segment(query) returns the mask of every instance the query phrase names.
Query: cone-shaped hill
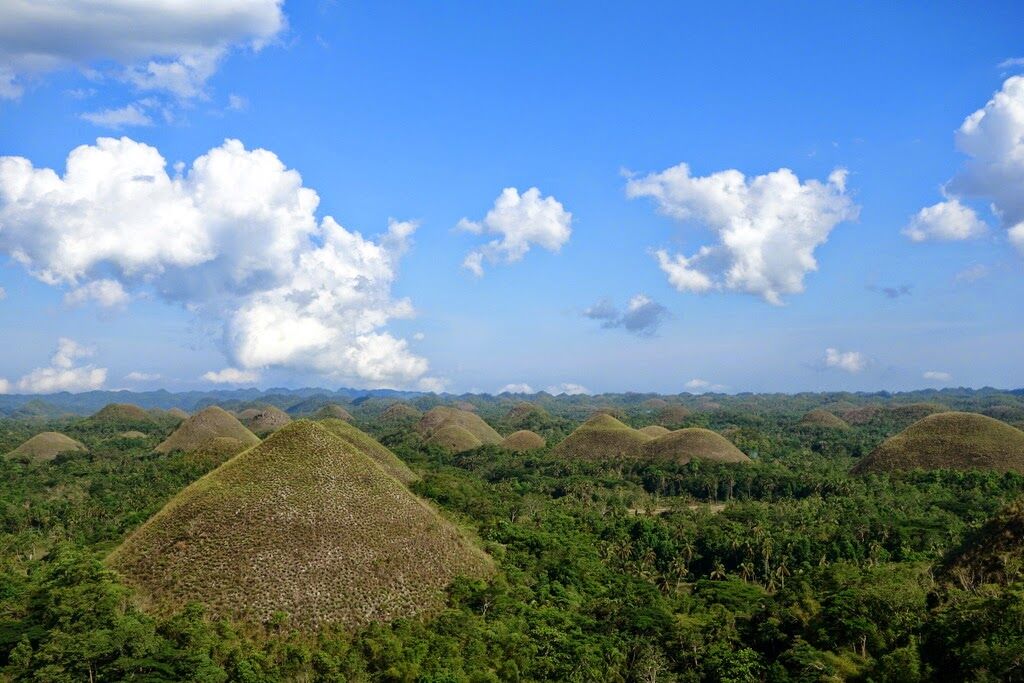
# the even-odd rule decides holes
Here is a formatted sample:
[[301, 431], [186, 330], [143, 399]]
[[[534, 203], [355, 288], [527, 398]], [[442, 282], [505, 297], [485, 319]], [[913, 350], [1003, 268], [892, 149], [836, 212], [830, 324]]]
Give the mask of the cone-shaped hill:
[[333, 403], [322, 407], [311, 416], [312, 419], [320, 420], [325, 419], [336, 419], [343, 420], [347, 422], [351, 422], [355, 419], [345, 408], [337, 404]]
[[405, 484], [411, 483], [419, 478], [406, 464], [391, 451], [364, 432], [344, 420], [329, 418], [320, 421], [321, 425], [328, 429], [332, 434], [372, 459], [389, 474]]
[[437, 431], [445, 427], [455, 426], [461, 428], [472, 435], [482, 443], [497, 445], [503, 441], [502, 437], [480, 417], [474, 413], [446, 406], [438, 406], [427, 412], [416, 425], [416, 430], [422, 435], [428, 439]]
[[543, 421], [551, 419], [549, 413], [541, 406], [525, 401], [516, 404], [510, 408], [503, 421], [514, 426], [525, 425], [537, 420]]
[[799, 426], [833, 429], [849, 429], [849, 424], [829, 411], [822, 409], [814, 409], [805, 414], [798, 423]]
[[967, 537], [960, 547], [947, 557], [940, 568], [940, 575], [966, 589], [973, 589], [983, 583], [994, 583], [1005, 584], [1020, 578], [1024, 573], [1024, 500], [1018, 500], [999, 511], [979, 529]]
[[167, 411], [167, 414], [176, 418], [183, 420], [188, 419], [189, 413], [178, 407], [173, 407]]
[[113, 403], [105, 406], [89, 418], [90, 421], [98, 423], [114, 423], [121, 424], [125, 423], [148, 424], [155, 424], [153, 417], [147, 411], [140, 407], [132, 404], [125, 404]]
[[546, 445], [546, 441], [539, 435], [534, 432], [527, 430], [520, 430], [506, 437], [501, 444], [504, 449], [516, 452], [525, 452], [542, 448]]
[[217, 406], [211, 406], [188, 418], [164, 441], [154, 449], [158, 452], [165, 453], [180, 451], [188, 453], [199, 452], [209, 452], [225, 456], [232, 455], [258, 443], [259, 439], [233, 416]]
[[259, 409], [248, 409], [239, 414], [239, 418], [243, 425], [257, 436], [265, 436], [279, 429], [292, 421], [290, 416], [282, 410], [274, 406], [269, 406]]
[[1024, 433], [998, 420], [975, 413], [947, 412], [930, 415], [916, 422], [903, 431], [885, 441], [871, 453], [863, 458], [853, 469], [853, 473], [863, 473], [915, 469], [982, 469], [1004, 472], [1024, 473]]
[[672, 431], [662, 425], [650, 425], [639, 429], [640, 432], [652, 438], [657, 438], [668, 434]]
[[682, 423], [691, 415], [691, 411], [683, 405], [668, 405], [659, 410], [657, 418], [660, 424], [666, 426], [678, 425]]
[[446, 424], [432, 431], [426, 439], [425, 443], [437, 446], [453, 453], [460, 453], [481, 447], [483, 442], [466, 429], [456, 424]]
[[32, 437], [7, 454], [7, 458], [32, 462], [52, 461], [61, 453], [87, 451], [86, 447], [78, 441], [58, 432], [43, 432]]
[[406, 403], [397, 402], [390, 405], [381, 412], [380, 417], [381, 420], [391, 422], [410, 422], [418, 420], [423, 417], [423, 413], [413, 406]]
[[623, 458], [634, 458], [642, 455], [644, 445], [652, 439], [649, 435], [634, 429], [608, 414], [598, 413], [589, 419], [556, 446], [553, 452], [557, 455], [590, 459]]
[[667, 460], [680, 464], [696, 461], [723, 463], [748, 463], [752, 461], [727, 439], [714, 431], [701, 428], [687, 428], [667, 433], [646, 444], [644, 450], [646, 455], [652, 459]]
[[213, 615], [251, 623], [265, 623], [277, 612], [287, 613], [293, 625], [309, 631], [331, 623], [351, 627], [434, 611], [444, 607], [445, 589], [456, 576], [484, 577], [492, 571], [492, 560], [459, 530], [370, 459], [317, 422], [302, 420], [289, 424], [258, 445], [233, 458], [186, 488], [129, 538], [106, 561], [136, 590], [156, 613], [168, 613], [194, 601], [206, 605]]

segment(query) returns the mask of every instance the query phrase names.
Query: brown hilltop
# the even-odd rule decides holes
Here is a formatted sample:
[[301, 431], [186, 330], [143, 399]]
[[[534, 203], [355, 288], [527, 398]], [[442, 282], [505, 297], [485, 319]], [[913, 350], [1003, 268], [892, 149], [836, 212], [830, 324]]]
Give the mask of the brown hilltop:
[[347, 422], [336, 418], [328, 418], [318, 422], [335, 436], [344, 441], [372, 459], [389, 474], [405, 484], [409, 484], [419, 478], [406, 464], [391, 451], [364, 432]]
[[439, 406], [430, 410], [420, 419], [415, 428], [423, 436], [429, 438], [436, 431], [443, 427], [456, 426], [470, 433], [483, 444], [499, 445], [503, 438], [480, 417], [473, 413], [445, 406]]
[[89, 419], [95, 422], [104, 422], [108, 423], [121, 422], [147, 423], [154, 423], [153, 417], [144, 409], [134, 404], [118, 403], [113, 403], [105, 406], [97, 412], [92, 415]]
[[585, 422], [554, 448], [553, 452], [558, 455], [574, 458], [595, 459], [624, 458], [635, 458], [642, 455], [644, 444], [652, 440], [650, 436], [630, 427], [608, 414], [598, 413]]
[[668, 460], [681, 464], [696, 461], [720, 463], [750, 463], [750, 459], [724, 437], [711, 430], [700, 428], [688, 428], [670, 432], [646, 444], [644, 450], [647, 457], [660, 460]]
[[654, 439], [665, 435], [671, 433], [671, 430], [661, 425], [649, 425], [639, 429], [638, 431]]
[[156, 452], [165, 453], [180, 451], [188, 453], [212, 450], [219, 454], [233, 454], [259, 443], [259, 439], [233, 416], [217, 406], [211, 406], [188, 418], [164, 441], [155, 448]]
[[250, 408], [239, 413], [239, 421], [257, 436], [263, 437], [279, 429], [292, 421], [290, 416], [282, 410], [274, 406], [268, 406], [261, 408]]
[[398, 402], [390, 405], [382, 411], [380, 418], [385, 421], [398, 422], [404, 422], [418, 420], [423, 417], [423, 413], [414, 407], [406, 403]]
[[353, 416], [343, 407], [337, 404], [331, 404], [325, 405], [315, 412], [311, 417], [316, 420], [325, 419], [339, 419], [348, 422], [354, 421]]
[[682, 423], [691, 415], [691, 411], [683, 405], [667, 405], [659, 410], [657, 416], [658, 423], [664, 426], [669, 426], [678, 425]]
[[82, 452], [88, 449], [78, 441], [58, 432], [43, 432], [32, 437], [7, 454], [7, 458], [32, 462], [53, 461], [60, 453], [77, 452]]
[[829, 411], [822, 409], [814, 409], [805, 414], [798, 423], [801, 426], [835, 429], [849, 429], [849, 424]]
[[930, 415], [916, 422], [903, 431], [885, 441], [869, 455], [864, 457], [853, 469], [853, 473], [864, 473], [916, 469], [982, 469], [1004, 472], [1024, 473], [1024, 433], [1002, 422], [980, 414], [960, 412], [946, 412]]
[[446, 588], [456, 576], [483, 577], [493, 571], [492, 561], [456, 527], [377, 465], [373, 460], [317, 422], [301, 420], [285, 426], [261, 444], [233, 458], [186, 488], [129, 538], [107, 560], [143, 598], [152, 610], [167, 615], [190, 603], [204, 604], [212, 615], [254, 624], [267, 623], [277, 612], [287, 613], [291, 624], [306, 631], [333, 624], [354, 628], [370, 623], [434, 612], [444, 608]]
[[545, 440], [539, 435], [534, 432], [527, 430], [519, 430], [505, 438], [501, 444], [504, 449], [516, 452], [525, 452], [542, 448], [546, 445]]
[[483, 442], [466, 429], [456, 424], [446, 424], [433, 430], [425, 442], [428, 444], [437, 446], [453, 453], [460, 453], [481, 447]]

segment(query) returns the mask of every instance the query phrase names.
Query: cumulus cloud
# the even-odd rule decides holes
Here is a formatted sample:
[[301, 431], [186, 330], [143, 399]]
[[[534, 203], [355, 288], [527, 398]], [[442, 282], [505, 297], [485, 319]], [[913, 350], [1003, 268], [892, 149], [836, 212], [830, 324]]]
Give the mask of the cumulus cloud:
[[132, 382], [144, 382], [155, 381], [161, 379], [161, 374], [157, 373], [148, 373], [137, 371], [133, 371], [125, 375], [125, 379]]
[[520, 195], [517, 189], [509, 187], [503, 190], [483, 220], [478, 222], [463, 218], [457, 225], [457, 229], [476, 234], [498, 235], [498, 238], [468, 253], [462, 265], [478, 277], [484, 274], [483, 263], [512, 263], [521, 260], [535, 244], [552, 252], [558, 252], [571, 236], [572, 215], [553, 196], [542, 197], [539, 188], [532, 187]]
[[914, 216], [903, 232], [911, 241], [918, 242], [931, 241], [960, 241], [979, 237], [985, 234], [988, 226], [980, 219], [972, 208], [964, 205], [954, 198], [922, 209]]
[[[18, 392], [31, 394], [40, 393], [52, 393], [64, 391], [87, 391], [101, 388], [106, 380], [107, 372], [106, 368], [97, 368], [92, 365], [77, 365], [77, 360], [93, 356], [92, 350], [84, 347], [69, 338], [59, 338], [57, 349], [52, 357], [48, 367], [36, 368], [20, 379], [16, 385]], [[5, 380], [6, 390], [0, 393], [7, 393], [13, 385]]]
[[[972, 237], [980, 228], [976, 219], [971, 221], [972, 210], [966, 208], [957, 218], [948, 205], [959, 205], [959, 198], [985, 199], [1005, 230], [1011, 243], [1024, 254], [1024, 76], [1014, 76], [1005, 80], [1000, 90], [980, 109], [966, 117], [955, 136], [955, 145], [969, 158], [961, 169], [943, 188], [943, 192], [951, 199], [920, 211], [919, 216], [932, 209], [938, 214], [952, 213], [949, 224], [939, 221], [946, 239], [956, 239], [966, 232]], [[907, 231], [911, 238], [915, 238], [913, 223]]]
[[100, 110], [101, 111], [83, 113], [79, 117], [98, 126], [117, 130], [127, 127], [149, 126], [153, 125], [153, 120], [146, 112], [142, 104], [138, 103], [133, 103], [120, 108]]
[[591, 394], [592, 392], [582, 385], [574, 383], [562, 383], [547, 387], [546, 391], [551, 394], [556, 395], [563, 394], [572, 395]]
[[4, 20], [0, 24], [0, 97], [14, 99], [22, 95], [25, 80], [68, 67], [91, 71], [95, 65], [113, 63], [119, 65], [114, 76], [144, 90], [162, 90], [182, 99], [202, 95], [206, 83], [223, 57], [233, 48], [244, 47], [259, 49], [280, 32], [286, 24], [282, 9], [283, 0], [219, 0], [215, 3], [198, 0], [168, 0], [160, 2], [125, 2], [121, 0], [70, 0], [58, 3], [37, 3], [17, 0], [4, 6]]
[[974, 264], [958, 272], [954, 277], [954, 282], [958, 284], [971, 284], [987, 277], [990, 273], [989, 267], [983, 264]]
[[725, 385], [717, 384], [701, 378], [695, 378], [686, 382], [684, 386], [688, 390], [697, 392], [720, 391], [724, 390], [726, 387]]
[[228, 367], [218, 371], [209, 371], [203, 374], [201, 378], [206, 381], [218, 384], [230, 384], [251, 383], [257, 381], [259, 377], [257, 372]]
[[534, 389], [529, 384], [523, 383], [511, 383], [513, 384], [508, 384], [500, 388], [496, 393], [499, 394], [505, 393], [522, 394], [530, 394], [534, 393]]
[[102, 279], [89, 282], [70, 291], [64, 297], [64, 304], [71, 306], [80, 305], [89, 301], [93, 301], [103, 307], [109, 308], [123, 305], [129, 301], [130, 297], [120, 282], [116, 280], [106, 279]]
[[391, 286], [416, 224], [392, 220], [377, 242], [344, 228], [328, 215], [317, 222], [318, 194], [269, 150], [247, 150], [239, 140], [229, 140], [169, 174], [159, 150], [127, 138], [100, 138], [95, 145], [83, 145], [70, 152], [64, 176], [19, 157], [0, 157], [0, 248], [41, 281], [71, 290], [70, 299], [115, 302], [141, 289], [223, 322], [224, 340], [231, 365], [245, 371], [281, 367], [315, 372], [336, 380], [393, 387], [415, 386], [427, 373], [428, 363], [383, 329], [391, 319], [413, 315], [411, 302], [391, 297]]
[[668, 316], [668, 309], [643, 294], [637, 294], [631, 298], [625, 311], [621, 311], [608, 299], [603, 299], [585, 310], [583, 314], [588, 318], [602, 321], [602, 328], [623, 328], [630, 332], [642, 336], [651, 336]]
[[923, 373], [923, 378], [930, 381], [943, 382], [951, 381], [952, 377], [950, 373], [941, 371], [930, 370]]
[[705, 292], [716, 288], [756, 294], [772, 304], [781, 304], [783, 295], [803, 292], [805, 275], [818, 267], [813, 251], [827, 239], [835, 225], [858, 218], [858, 208], [846, 192], [846, 170], [834, 170], [825, 183], [814, 180], [801, 181], [791, 170], [783, 168], [767, 174], [749, 178], [737, 170], [726, 170], [702, 177], [692, 176], [688, 164], [682, 163], [664, 171], [630, 179], [626, 187], [627, 197], [652, 197], [661, 213], [680, 221], [693, 221], [711, 230], [719, 241], [699, 248], [693, 255], [671, 254], [666, 250], [657, 250], [653, 254], [672, 285], [681, 291]]
[[825, 367], [837, 369], [853, 374], [861, 371], [867, 367], [867, 359], [861, 352], [853, 351], [841, 351], [835, 348], [826, 348], [824, 360]]

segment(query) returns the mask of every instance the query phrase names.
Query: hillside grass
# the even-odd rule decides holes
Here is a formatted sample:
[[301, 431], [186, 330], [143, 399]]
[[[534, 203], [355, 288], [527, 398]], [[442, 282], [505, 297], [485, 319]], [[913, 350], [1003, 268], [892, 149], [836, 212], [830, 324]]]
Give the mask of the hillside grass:
[[188, 453], [213, 450], [220, 455], [231, 448], [237, 448], [236, 453], [250, 446], [257, 444], [260, 440], [231, 414], [216, 406], [211, 406], [188, 418], [166, 439], [153, 450], [159, 453], [169, 453], [175, 451]]
[[87, 447], [78, 441], [58, 432], [43, 432], [32, 437], [10, 452], [5, 456], [11, 459], [33, 462], [44, 462], [53, 460], [62, 453], [79, 452], [87, 452]]
[[317, 422], [301, 420], [282, 428], [263, 443], [236, 456], [185, 489], [109, 556], [107, 563], [141, 594], [151, 610], [165, 614], [194, 602], [204, 604], [212, 615], [258, 624], [267, 623], [279, 613], [287, 614], [292, 625], [310, 631], [329, 625], [351, 627], [438, 611], [446, 603], [444, 590], [457, 576], [484, 577], [493, 571], [492, 561], [465, 535], [370, 458]]

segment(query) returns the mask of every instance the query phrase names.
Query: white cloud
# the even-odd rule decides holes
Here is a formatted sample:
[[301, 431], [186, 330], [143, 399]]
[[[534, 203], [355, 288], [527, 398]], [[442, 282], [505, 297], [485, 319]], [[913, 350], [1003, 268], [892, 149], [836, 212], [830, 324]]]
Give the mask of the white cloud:
[[826, 348], [824, 362], [826, 367], [831, 368], [839, 369], [849, 373], [857, 373], [863, 370], [867, 365], [867, 359], [861, 352], [853, 351], [840, 351], [835, 348]]
[[0, 395], [7, 394], [11, 393], [11, 385], [9, 381], [3, 378], [0, 378]]
[[1001, 62], [998, 66], [998, 68], [1012, 68], [1020, 66], [1024, 66], [1024, 57], [1019, 57], [1017, 58], [1009, 58]]
[[422, 332], [417, 332], [412, 335], [412, 338], [416, 341], [423, 341], [426, 337], [426, 335]]
[[492, 234], [500, 237], [468, 253], [462, 265], [478, 277], [483, 275], [483, 263], [485, 259], [491, 263], [512, 263], [521, 260], [534, 244], [553, 252], [558, 252], [571, 236], [572, 215], [553, 196], [542, 197], [539, 190], [535, 186], [520, 195], [516, 188], [505, 188], [496, 200], [493, 207], [481, 222], [476, 222], [463, 218], [458, 225], [458, 229], [475, 234]]
[[626, 310], [622, 313], [609, 299], [603, 299], [594, 305], [586, 309], [583, 314], [588, 318], [603, 321], [602, 328], [623, 328], [630, 332], [642, 336], [651, 336], [668, 316], [668, 309], [643, 294], [636, 294], [630, 300]]
[[221, 384], [231, 384], [252, 383], [257, 381], [260, 376], [256, 372], [229, 367], [216, 371], [209, 371], [203, 374], [201, 379], [212, 383]]
[[244, 111], [248, 109], [249, 105], [248, 99], [240, 95], [234, 94], [230, 94], [228, 97], [228, 109], [234, 111]]
[[274, 366], [316, 372], [334, 380], [393, 387], [415, 386], [427, 372], [428, 361], [411, 353], [405, 340], [393, 337], [383, 329], [392, 318], [412, 316], [411, 302], [390, 296], [398, 265], [417, 224], [390, 220], [387, 231], [377, 242], [345, 229], [329, 216], [317, 222], [318, 195], [269, 150], [247, 150], [239, 140], [229, 140], [169, 175], [157, 149], [127, 138], [100, 138], [95, 145], [84, 145], [70, 152], [64, 176], [19, 157], [0, 157], [0, 248], [42, 282], [75, 290], [86, 288], [76, 299], [94, 291], [114, 292], [113, 285], [96, 285], [104, 281], [119, 283], [126, 294], [141, 288], [222, 322], [231, 365], [248, 372]]
[[448, 383], [447, 379], [435, 377], [424, 377], [419, 380], [417, 384], [417, 389], [425, 392], [440, 393], [444, 392]]
[[131, 299], [120, 282], [116, 280], [106, 279], [101, 279], [89, 282], [68, 292], [64, 297], [64, 304], [71, 306], [80, 305], [88, 301], [94, 301], [100, 306], [109, 308], [126, 304]]
[[591, 394], [591, 391], [582, 385], [574, 383], [562, 383], [560, 384], [550, 386], [545, 389], [548, 393], [555, 395], [564, 394], [570, 395]]
[[974, 283], [988, 276], [991, 273], [989, 267], [983, 264], [974, 264], [956, 273], [954, 277], [954, 282], [959, 283]]
[[106, 380], [107, 372], [106, 368], [97, 368], [91, 365], [77, 366], [75, 361], [91, 356], [94, 352], [67, 338], [61, 338], [58, 342], [58, 347], [51, 359], [50, 366], [33, 370], [18, 381], [17, 388], [21, 393], [52, 393], [64, 391], [87, 391], [101, 388]]
[[7, 298], [7, 293], [5, 289], [6, 288], [0, 287], [0, 301], [1, 301]]
[[923, 378], [930, 381], [947, 382], [951, 380], [952, 378], [951, 374], [947, 372], [930, 370], [923, 373]]
[[125, 379], [132, 382], [146, 382], [158, 380], [162, 377], [159, 373], [148, 373], [136, 371], [131, 371], [125, 377]]
[[630, 179], [625, 187], [628, 198], [652, 197], [662, 213], [680, 221], [695, 221], [714, 232], [719, 242], [704, 246], [690, 256], [659, 250], [653, 253], [672, 285], [681, 291], [703, 292], [713, 289], [725, 289], [755, 294], [774, 304], [781, 304], [783, 295], [803, 292], [805, 275], [818, 269], [813, 250], [825, 242], [836, 224], [858, 218], [858, 209], [846, 192], [846, 172], [840, 169], [833, 171], [825, 184], [816, 180], [801, 181], [791, 170], [785, 168], [763, 175], [748, 178], [738, 170], [725, 170], [703, 177], [691, 176], [689, 165], [682, 163], [664, 171]]
[[910, 239], [916, 243], [930, 240], [955, 241], [971, 239], [985, 234], [988, 226], [977, 215], [974, 210], [954, 198], [922, 209], [914, 216], [903, 232]]
[[139, 103], [133, 103], [117, 109], [108, 109], [80, 114], [80, 118], [101, 127], [111, 128], [116, 130], [132, 126], [152, 126], [154, 122]]
[[1011, 243], [1024, 254], [1024, 76], [1014, 76], [1005, 80], [1000, 90], [980, 109], [966, 117], [955, 136], [956, 147], [969, 157], [961, 170], [942, 188], [945, 194], [955, 200], [963, 197], [987, 200], [1004, 228]]
[[513, 384], [508, 384], [500, 388], [496, 393], [499, 394], [505, 393], [522, 394], [530, 394], [534, 393], [534, 389], [529, 384], [523, 383], [511, 383]]
[[165, 0], [161, 2], [125, 2], [121, 0], [69, 0], [58, 3], [38, 3], [16, 0], [4, 6], [4, 20], [0, 24], [0, 97], [15, 99], [21, 95], [25, 80], [67, 67], [90, 71], [95, 64], [117, 63], [122, 70], [116, 75], [141, 89], [163, 90], [179, 97], [194, 97], [202, 94], [206, 83], [223, 57], [236, 46], [259, 49], [280, 32], [286, 23], [282, 10], [283, 0], [219, 0], [214, 3], [203, 0]]
[[694, 378], [685, 383], [685, 388], [691, 391], [707, 392], [708, 391], [721, 391], [727, 388], [725, 385], [717, 384], [701, 378]]

